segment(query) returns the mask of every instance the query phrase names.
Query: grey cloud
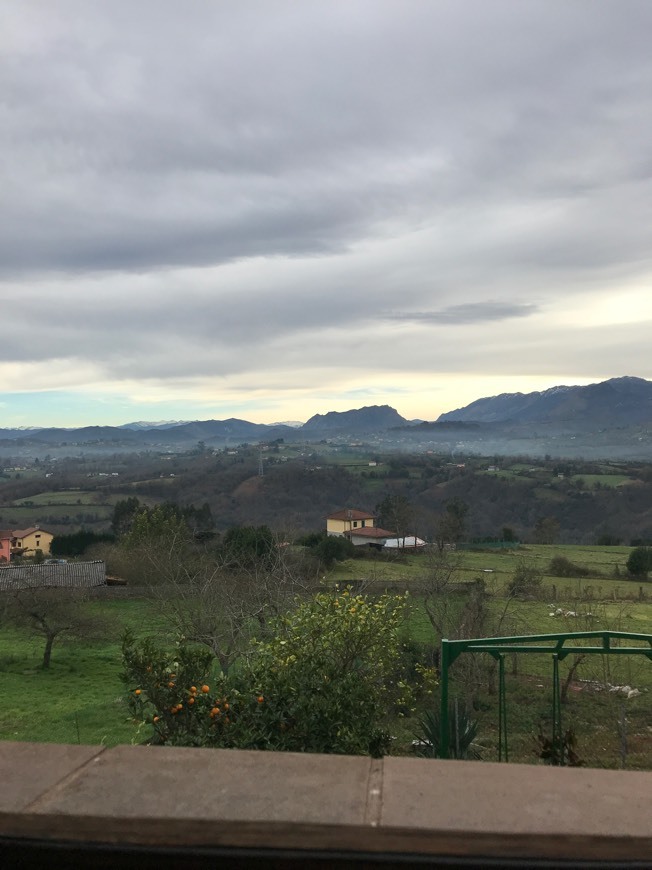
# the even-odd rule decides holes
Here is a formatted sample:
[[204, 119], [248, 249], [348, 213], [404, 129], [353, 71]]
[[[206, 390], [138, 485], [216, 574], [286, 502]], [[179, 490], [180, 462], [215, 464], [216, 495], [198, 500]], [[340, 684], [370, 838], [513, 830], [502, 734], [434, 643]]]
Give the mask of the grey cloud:
[[[154, 2], [97, 4], [68, 0], [46, 5], [27, 0], [4, 9], [7, 38], [2, 60], [0, 277], [3, 301], [39, 315], [16, 320], [0, 347], [0, 358], [10, 361], [70, 358], [95, 361], [114, 377], [168, 377], [324, 366], [345, 356], [361, 371], [373, 364], [395, 368], [480, 365], [509, 358], [509, 349], [569, 360], [600, 357], [589, 331], [555, 352], [556, 335], [520, 345], [522, 328], [544, 330], [546, 313], [576, 297], [649, 278], [649, 240], [652, 227], [652, 61], [649, 50], [652, 6], [648, 1], [551, 3], [547, 0], [435, 0], [354, 0], [339, 4], [279, 2], [227, 4]], [[445, 336], [435, 351], [428, 341], [369, 333], [370, 324], [388, 331], [425, 323], [477, 330], [464, 358]]]
[[432, 325], [466, 324], [505, 320], [517, 317], [527, 317], [539, 311], [536, 305], [528, 303], [519, 303], [487, 301], [483, 302], [461, 304], [434, 311], [410, 312], [398, 312], [385, 315], [386, 319], [390, 320], [434, 324]]
[[[330, 11], [317, 4], [272, 3], [262, 20], [254, 20], [254, 4], [230, 15], [192, 3], [182, 23], [170, 4], [147, 4], [125, 33], [126, 4], [112, 4], [112, 14], [84, 13], [83, 4], [71, 4], [81, 23], [63, 40], [42, 38], [28, 65], [21, 53], [6, 60], [9, 98], [5, 119], [15, 160], [2, 262], [18, 270], [132, 269], [213, 263], [254, 254], [304, 255], [338, 250], [373, 233], [378, 220], [419, 221], [435, 210], [488, 197], [550, 195], [606, 183], [615, 172], [643, 172], [641, 161], [647, 160], [650, 68], [643, 32], [652, 15], [642, 3], [630, 4], [630, 27], [623, 28], [621, 12], [579, 15], [576, 3], [551, 15], [544, 4], [491, 4], [400, 4], [362, 2]], [[394, 185], [386, 183], [394, 165], [405, 166], [428, 155], [441, 157], [441, 171], [427, 167]], [[639, 51], [638, 80], [622, 70], [622, 61]], [[368, 178], [363, 168], [371, 163], [376, 171]], [[583, 149], [591, 149], [592, 160], [581, 159]], [[639, 135], [623, 136], [635, 123]]]

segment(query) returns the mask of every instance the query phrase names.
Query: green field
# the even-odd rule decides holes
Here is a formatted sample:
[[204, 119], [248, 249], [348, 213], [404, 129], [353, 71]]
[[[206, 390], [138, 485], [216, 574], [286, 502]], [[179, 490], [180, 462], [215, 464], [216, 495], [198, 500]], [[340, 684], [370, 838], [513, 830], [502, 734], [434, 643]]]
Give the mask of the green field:
[[[562, 705], [562, 727], [576, 732], [578, 755], [587, 766], [652, 770], [652, 661], [643, 656], [592, 656], [585, 657], [577, 669], [566, 704]], [[506, 656], [507, 725], [510, 760], [525, 763], [536, 763], [538, 732], [549, 735], [552, 721], [552, 657], [548, 654]], [[543, 602], [518, 602], [510, 612], [505, 634], [553, 633], [603, 629], [652, 634], [652, 603], [592, 605], [591, 609], [598, 617], [588, 625], [583, 619], [550, 618], [548, 609]], [[478, 742], [484, 748], [482, 756], [485, 760], [497, 760], [498, 725], [498, 704], [496, 667], [487, 656], [469, 656], [461, 656], [450, 672], [450, 697], [464, 700], [467, 691], [465, 665], [484, 666], [486, 684], [472, 715], [479, 721]], [[428, 644], [434, 634], [424, 613], [418, 603], [410, 613], [409, 636]], [[628, 700], [624, 694], [606, 691], [604, 684], [635, 687], [641, 694]], [[560, 662], [560, 679], [563, 685], [574, 657]], [[503, 612], [504, 601], [496, 600], [490, 602], [495, 616]], [[626, 758], [621, 757], [626, 746]]]
[[124, 687], [120, 678], [121, 668], [120, 640], [125, 627], [143, 634], [143, 625], [147, 625], [147, 634], [161, 629], [156, 613], [148, 603], [143, 601], [113, 601], [91, 604], [114, 621], [108, 640], [92, 645], [77, 641], [55, 645], [50, 670], [40, 669], [43, 641], [4, 626], [0, 634], [0, 688], [4, 702], [0, 716], [0, 739], [113, 745], [138, 740], [134, 724], [129, 721], [124, 696]]
[[14, 501], [12, 504], [18, 506], [38, 506], [67, 505], [71, 506], [82, 505], [113, 505], [122, 497], [115, 494], [106, 495], [101, 493], [78, 490], [66, 490], [64, 491], [48, 491]]
[[633, 482], [629, 476], [620, 474], [575, 474], [570, 479], [574, 481], [582, 480], [587, 488], [593, 487], [597, 484], [605, 487], [614, 488], [629, 484]]
[[27, 527], [36, 523], [44, 524], [47, 518], [51, 518], [51, 522], [55, 523], [60, 520], [66, 518], [74, 519], [78, 516], [97, 515], [97, 522], [110, 520], [114, 509], [108, 505], [74, 504], [56, 504], [40, 506], [12, 505], [0, 505], [0, 521], [3, 526], [9, 526], [17, 528]]
[[521, 482], [526, 483], [528, 482], [522, 471], [510, 468], [508, 469], [498, 469], [494, 471], [484, 470], [477, 472], [482, 475], [501, 477], [517, 483]]
[[[0, 714], [0, 739], [116, 744], [143, 740], [129, 719], [121, 680], [120, 637], [127, 626], [137, 634], [161, 634], [165, 629], [153, 605], [144, 600], [102, 600], [89, 605], [113, 620], [109, 639], [97, 644], [79, 642], [55, 645], [50, 671], [40, 670], [42, 642], [5, 625], [0, 632], [0, 690], [5, 701]], [[488, 624], [509, 635], [608, 629], [652, 634], [652, 585], [612, 577], [614, 569], [623, 567], [630, 548], [592, 547], [526, 546], [513, 551], [466, 552], [461, 555], [460, 580], [470, 582], [482, 577], [490, 594]], [[627, 729], [627, 767], [652, 769], [652, 662], [642, 657], [591, 656], [582, 662], [563, 714], [565, 727], [572, 726], [578, 735], [580, 756], [593, 766], [617, 766], [622, 763], [623, 721]], [[534, 762], [535, 733], [550, 726], [551, 658], [547, 655], [520, 655], [514, 660], [509, 656], [507, 684], [510, 745], [513, 760]], [[338, 565], [327, 582], [351, 583], [362, 580], [370, 581], [370, 589], [397, 584], [409, 589], [427, 569], [427, 556], [413, 556], [392, 561], [357, 559]], [[587, 579], [544, 578], [544, 594], [536, 600], [508, 600], [505, 587], [522, 558], [545, 569], [554, 554], [561, 554], [592, 571]], [[487, 744], [485, 757], [493, 761], [497, 724], [497, 699], [489, 677], [475, 714], [480, 721], [481, 741]], [[435, 649], [435, 637], [418, 595], [412, 595], [405, 626], [405, 639]], [[593, 682], [636, 687], [643, 694], [631, 699], [598, 690]], [[397, 751], [406, 751], [417, 723], [407, 719], [397, 733]], [[457, 665], [451, 670], [453, 696], [465, 697], [464, 670]], [[571, 656], [560, 664], [562, 682], [573, 660]]]
[[[602, 587], [603, 597], [613, 596], [614, 592], [628, 598], [638, 593], [638, 585], [614, 576], [615, 571], [625, 574], [625, 564], [631, 551], [631, 547], [612, 547], [561, 545], [521, 545], [514, 549], [495, 549], [463, 551], [458, 555], [460, 579], [469, 580], [481, 577], [497, 591], [507, 584], [518, 564], [523, 561], [533, 565], [544, 572], [544, 585], [551, 589], [554, 584], [560, 593], [567, 588], [569, 597], [577, 594], [581, 584], [594, 586], [597, 594], [597, 586]], [[376, 559], [350, 560], [337, 566], [328, 577], [334, 582], [344, 584], [362, 577], [369, 580], [381, 582], [397, 582], [414, 580], [428, 570], [428, 554], [400, 555], [394, 559], [383, 557]], [[589, 569], [590, 576], [580, 581], [554, 577], [545, 572], [554, 555], [563, 556], [576, 564]], [[652, 585], [648, 593], [652, 598]]]

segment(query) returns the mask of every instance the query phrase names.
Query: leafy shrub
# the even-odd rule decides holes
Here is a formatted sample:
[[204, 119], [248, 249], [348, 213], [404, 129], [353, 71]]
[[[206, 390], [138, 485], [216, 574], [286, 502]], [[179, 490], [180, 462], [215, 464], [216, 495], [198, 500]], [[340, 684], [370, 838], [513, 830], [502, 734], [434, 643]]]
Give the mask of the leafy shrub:
[[299, 546], [303, 546], [309, 548], [313, 548], [320, 544], [325, 539], [328, 534], [324, 531], [319, 532], [311, 532], [296, 539], [295, 543]]
[[[135, 717], [153, 728], [148, 743], [381, 755], [389, 749], [389, 716], [411, 710], [413, 692], [404, 675], [404, 656], [399, 634], [406, 597], [385, 595], [374, 599], [346, 591], [333, 595], [323, 593], [299, 603], [294, 610], [272, 624], [272, 640], [253, 643], [240, 663], [228, 676], [218, 673], [211, 653], [180, 640], [173, 652], [162, 650], [153, 640], [136, 641], [131, 634], [126, 636], [123, 644], [124, 678], [129, 688], [129, 702]], [[432, 679], [432, 671], [423, 667], [418, 674], [422, 683]]]
[[297, 543], [309, 548], [312, 552], [323, 564], [327, 568], [331, 566], [337, 561], [343, 561], [356, 556], [356, 548], [347, 538], [333, 535], [329, 535], [325, 532], [312, 533], [298, 539]]
[[598, 546], [620, 546], [622, 543], [622, 539], [616, 536], [609, 533], [603, 533], [598, 537], [596, 542]]
[[536, 738], [537, 744], [535, 753], [546, 765], [559, 766], [580, 767], [585, 765], [584, 761], [579, 757], [576, 750], [577, 740], [574, 730], [570, 727], [562, 736], [561, 741], [557, 738], [551, 738], [544, 735], [541, 730]]
[[626, 563], [627, 570], [631, 576], [639, 578], [647, 578], [648, 571], [652, 570], [652, 547], [636, 547], [630, 554]]
[[[451, 704], [449, 708], [449, 757], [460, 759], [481, 759], [481, 749], [474, 742], [477, 735], [478, 721], [471, 718], [468, 714]], [[432, 758], [439, 757], [440, 748], [441, 722], [439, 710], [435, 711], [428, 711], [420, 721], [420, 729], [415, 736], [418, 742], [415, 747], [415, 754], [421, 757]]]
[[201, 687], [208, 686], [212, 673], [214, 660], [209, 650], [179, 641], [173, 651], [163, 649], [151, 637], [138, 641], [129, 630], [123, 638], [123, 680], [131, 688], [128, 695], [128, 703], [135, 720], [152, 725], [153, 731], [145, 742], [152, 744], [189, 745], [206, 745], [214, 719], [210, 714], [216, 700], [215, 693], [201, 691]]
[[543, 579], [543, 574], [535, 565], [522, 561], [518, 564], [511, 581], [508, 583], [508, 593], [518, 597], [523, 596], [535, 596], [540, 592]]
[[96, 533], [92, 531], [83, 529], [74, 533], [55, 536], [51, 543], [50, 552], [53, 557], [73, 557], [83, 555], [88, 548], [96, 544], [106, 543], [110, 543], [114, 541], [114, 535], [106, 533]]
[[273, 639], [257, 646], [251, 669], [269, 701], [272, 728], [267, 741], [269, 748], [303, 751], [382, 755], [389, 747], [388, 713], [411, 703], [411, 691], [402, 676], [402, 648], [399, 637], [405, 603], [405, 597], [385, 595], [375, 599], [345, 591], [338, 595], [320, 594], [301, 604], [287, 616], [278, 621]]
[[270, 558], [277, 545], [274, 535], [268, 526], [262, 525], [258, 527], [250, 526], [235, 526], [228, 529], [223, 538], [223, 549], [227, 556], [240, 564], [248, 562], [263, 561]]
[[591, 572], [586, 568], [575, 563], [563, 556], [555, 556], [550, 562], [548, 572], [554, 576], [565, 578], [570, 578], [574, 577], [579, 578], [589, 576]]

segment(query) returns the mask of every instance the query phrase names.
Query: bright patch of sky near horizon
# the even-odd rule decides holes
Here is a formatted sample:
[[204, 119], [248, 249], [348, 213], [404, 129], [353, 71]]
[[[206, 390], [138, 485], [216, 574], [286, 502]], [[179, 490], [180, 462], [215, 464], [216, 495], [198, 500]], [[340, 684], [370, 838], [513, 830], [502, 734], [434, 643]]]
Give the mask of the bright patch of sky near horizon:
[[236, 4], [62, 0], [56, 3], [0, 0], [3, 29], [0, 117], [0, 288], [5, 324], [0, 350], [0, 426], [116, 424], [137, 420], [243, 417], [256, 422], [308, 419], [314, 413], [388, 403], [406, 417], [430, 419], [486, 395], [600, 381], [623, 374], [652, 378], [649, 338], [652, 324], [652, 53], [652, 4], [645, 0], [551, 2], [547, 0], [350, 0], [336, 5], [313, 0], [241, 0]]

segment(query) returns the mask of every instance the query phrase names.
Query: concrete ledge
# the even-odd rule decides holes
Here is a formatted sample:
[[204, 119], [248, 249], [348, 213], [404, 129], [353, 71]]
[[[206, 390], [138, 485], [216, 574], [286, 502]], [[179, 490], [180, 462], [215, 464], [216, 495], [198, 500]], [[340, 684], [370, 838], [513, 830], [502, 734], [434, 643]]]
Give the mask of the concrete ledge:
[[563, 867], [565, 862], [596, 862], [596, 866], [652, 866], [652, 773], [627, 772], [398, 758], [374, 760], [368, 758], [218, 750], [121, 746], [112, 748], [0, 742], [0, 851], [36, 843], [41, 850], [59, 843], [72, 850], [84, 847], [147, 850], [185, 850], [183, 854], [236, 854], [245, 852], [330, 855], [329, 861], [344, 867], [353, 855], [364, 856], [365, 866], [386, 866], [390, 856], [403, 866], [445, 856], [480, 866], [488, 861], [517, 862], [503, 866], [530, 866], [539, 858]]

